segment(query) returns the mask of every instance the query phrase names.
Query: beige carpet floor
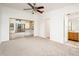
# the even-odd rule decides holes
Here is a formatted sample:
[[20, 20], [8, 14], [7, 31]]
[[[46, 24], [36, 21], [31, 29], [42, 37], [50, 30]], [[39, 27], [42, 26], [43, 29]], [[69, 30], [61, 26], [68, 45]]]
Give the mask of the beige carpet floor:
[[68, 40], [67, 45], [73, 46], [74, 47], [79, 48], [79, 42]]
[[3, 56], [78, 56], [79, 54], [79, 49], [77, 48], [76, 48], [69, 46], [57, 43], [48, 39], [45, 39], [37, 37], [33, 38], [35, 37], [28, 37], [26, 38], [19, 38], [12, 40], [7, 41], [0, 44], [0, 55]]

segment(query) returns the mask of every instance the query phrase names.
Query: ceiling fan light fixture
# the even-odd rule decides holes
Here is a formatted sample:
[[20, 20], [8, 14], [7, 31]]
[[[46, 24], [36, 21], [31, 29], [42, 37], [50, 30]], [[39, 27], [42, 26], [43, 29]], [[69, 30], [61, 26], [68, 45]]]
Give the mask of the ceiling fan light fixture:
[[34, 11], [32, 9], [32, 14], [34, 14]]

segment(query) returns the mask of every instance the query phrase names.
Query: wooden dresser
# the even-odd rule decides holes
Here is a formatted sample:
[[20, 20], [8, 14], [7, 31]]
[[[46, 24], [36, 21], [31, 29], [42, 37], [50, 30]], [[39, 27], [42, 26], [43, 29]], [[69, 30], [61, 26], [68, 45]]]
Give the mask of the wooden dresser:
[[79, 42], [79, 32], [68, 32], [68, 39], [71, 40]]

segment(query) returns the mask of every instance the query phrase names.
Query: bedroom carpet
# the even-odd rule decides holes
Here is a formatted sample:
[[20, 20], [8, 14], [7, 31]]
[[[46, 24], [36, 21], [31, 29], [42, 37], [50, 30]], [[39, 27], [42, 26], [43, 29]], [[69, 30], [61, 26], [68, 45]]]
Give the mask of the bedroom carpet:
[[27, 37], [23, 38], [18, 38], [13, 40], [5, 41], [7, 42], [2, 42], [0, 45], [0, 55], [3, 56], [78, 56], [79, 54], [79, 49], [77, 48], [76, 48], [62, 44], [52, 41], [51, 40], [38, 37]]

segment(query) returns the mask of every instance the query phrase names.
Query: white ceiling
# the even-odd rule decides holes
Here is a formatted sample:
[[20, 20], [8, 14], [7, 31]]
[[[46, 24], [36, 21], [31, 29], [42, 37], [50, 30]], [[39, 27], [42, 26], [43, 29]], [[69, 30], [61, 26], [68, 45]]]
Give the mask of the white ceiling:
[[[74, 5], [74, 3], [39, 3], [35, 4], [38, 6], [42, 5], [40, 6], [44, 6], [46, 11], [49, 11], [57, 9], [62, 8], [66, 6]], [[23, 10], [25, 8], [30, 8], [29, 4], [28, 6], [27, 3], [4, 3], [0, 4], [1, 5], [11, 7], [17, 9]]]

